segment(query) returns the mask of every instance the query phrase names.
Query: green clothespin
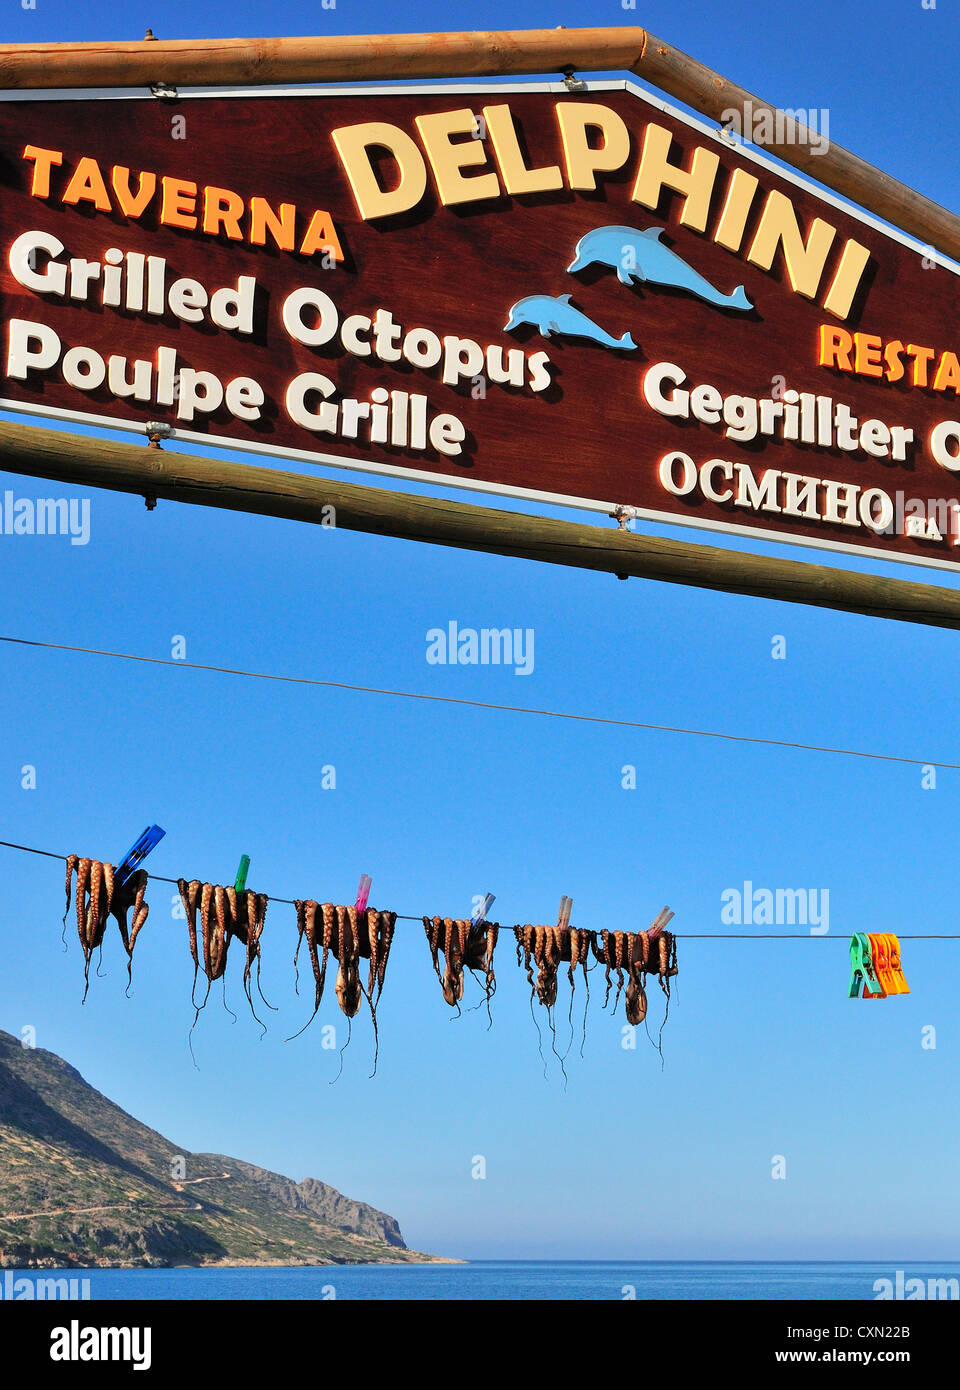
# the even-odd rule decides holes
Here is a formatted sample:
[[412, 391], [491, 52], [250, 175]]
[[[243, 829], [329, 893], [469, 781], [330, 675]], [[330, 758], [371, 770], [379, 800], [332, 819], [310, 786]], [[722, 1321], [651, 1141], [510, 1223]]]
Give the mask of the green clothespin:
[[874, 994], [885, 996], [885, 991], [877, 976], [872, 960], [869, 938], [865, 933], [856, 933], [851, 937], [850, 946], [851, 973], [848, 991], [848, 998], [859, 998], [862, 984], [865, 995]]
[[237, 893], [245, 892], [247, 876], [250, 864], [250, 857], [245, 854], [241, 856], [234, 887]]

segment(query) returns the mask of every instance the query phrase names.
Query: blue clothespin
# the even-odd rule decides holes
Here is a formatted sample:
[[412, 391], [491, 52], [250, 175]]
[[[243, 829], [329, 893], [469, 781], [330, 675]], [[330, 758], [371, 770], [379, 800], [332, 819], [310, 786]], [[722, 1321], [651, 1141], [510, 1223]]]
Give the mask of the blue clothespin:
[[144, 831], [118, 865], [114, 875], [114, 889], [121, 887], [137, 869], [141, 863], [165, 835], [165, 831], [157, 825], [152, 825]]
[[471, 916], [471, 923], [470, 936], [479, 935], [485, 922], [491, 907], [495, 900], [495, 895], [488, 892], [481, 903], [475, 907]]
[[248, 872], [251, 860], [248, 855], [244, 854], [241, 857], [235, 881], [234, 889], [236, 893], [241, 893], [245, 891]]

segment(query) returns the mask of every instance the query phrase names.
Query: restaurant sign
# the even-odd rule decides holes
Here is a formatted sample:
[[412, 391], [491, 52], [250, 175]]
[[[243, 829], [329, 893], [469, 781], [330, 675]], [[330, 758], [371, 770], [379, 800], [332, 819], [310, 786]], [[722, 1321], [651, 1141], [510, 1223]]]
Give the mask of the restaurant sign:
[[174, 100], [118, 94], [3, 94], [0, 118], [0, 408], [143, 432], [148, 421], [164, 422], [178, 439], [581, 507], [954, 569], [960, 562], [960, 279], [953, 265], [720, 132], [619, 81], [572, 91], [562, 84], [179, 94]]

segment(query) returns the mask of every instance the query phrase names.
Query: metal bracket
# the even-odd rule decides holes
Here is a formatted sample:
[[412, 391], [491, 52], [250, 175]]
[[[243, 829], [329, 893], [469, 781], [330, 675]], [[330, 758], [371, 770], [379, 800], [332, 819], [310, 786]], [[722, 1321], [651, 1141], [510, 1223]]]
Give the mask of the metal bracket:
[[[153, 97], [159, 100], [172, 101], [180, 99], [177, 88], [161, 82], [150, 84], [150, 90]], [[151, 28], [147, 28], [145, 35], [144, 42], [156, 42], [157, 39]]]
[[[161, 450], [160, 440], [170, 438], [173, 434], [173, 429], [168, 423], [159, 421], [148, 421], [144, 427], [148, 437], [148, 449]], [[146, 493], [144, 497], [146, 509], [151, 511], [157, 508], [157, 495]]]
[[563, 80], [564, 84], [568, 91], [573, 92], [582, 92], [588, 90], [588, 85], [586, 81], [576, 77], [574, 67], [568, 67], [563, 70], [564, 75]]
[[[630, 506], [622, 505], [618, 505], [610, 515], [616, 520], [620, 531], [626, 531], [630, 521], [636, 519], [639, 514], [637, 510]], [[626, 574], [616, 573], [616, 578], [621, 581], [625, 581], [630, 577]]]
[[620, 530], [627, 530], [629, 522], [636, 519], [639, 515], [638, 509], [628, 506], [622, 505], [618, 505], [614, 511], [609, 515], [618, 522], [618, 526]]
[[168, 423], [160, 421], [148, 421], [145, 425], [145, 431], [148, 437], [151, 447], [160, 448], [159, 440], [171, 438], [173, 434], [173, 427]]

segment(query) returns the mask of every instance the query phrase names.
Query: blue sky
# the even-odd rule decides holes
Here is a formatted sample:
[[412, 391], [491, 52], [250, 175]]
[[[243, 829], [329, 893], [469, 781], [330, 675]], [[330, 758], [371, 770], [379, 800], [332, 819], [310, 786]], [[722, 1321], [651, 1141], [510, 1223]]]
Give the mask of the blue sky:
[[[910, 996], [875, 1006], [846, 1000], [850, 931], [953, 932], [959, 774], [943, 771], [926, 791], [918, 767], [406, 701], [0, 645], [0, 839], [115, 859], [150, 820], [169, 832], [150, 863], [157, 873], [231, 881], [241, 852], [251, 855], [250, 885], [284, 897], [350, 898], [362, 871], [374, 876], [372, 902], [406, 913], [468, 914], [474, 894], [494, 891], [499, 921], [553, 920], [562, 893], [584, 926], [644, 925], [667, 902], [676, 912], [681, 968], [663, 1040], [665, 1068], [644, 1035], [627, 1052], [594, 973], [584, 1061], [572, 1048], [565, 1091], [551, 1052], [547, 1081], [511, 937], [501, 938], [492, 1031], [481, 1011], [450, 1020], [418, 922], [399, 923], [380, 1011], [380, 1067], [372, 1081], [370, 1023], [359, 1020], [336, 1086], [337, 1053], [320, 1050], [322, 1023], [343, 1024], [331, 989], [311, 1030], [285, 1044], [310, 1011], [292, 992], [293, 909], [271, 906], [264, 939], [264, 992], [281, 1010], [262, 1043], [231, 971], [232, 1024], [215, 989], [194, 1035], [198, 1072], [187, 1049], [191, 973], [184, 923], [171, 917], [172, 886], [155, 883], [128, 1000], [119, 941], [110, 937], [85, 1006], [75, 929], [61, 952], [62, 873], [56, 862], [0, 851], [5, 880], [0, 1025], [15, 1034], [27, 1026], [122, 1106], [190, 1149], [223, 1151], [300, 1178], [313, 1174], [396, 1215], [411, 1246], [463, 1257], [936, 1259], [956, 1255], [956, 942], [905, 943]], [[234, 515], [93, 492], [91, 544], [0, 536], [0, 633], [169, 658], [173, 637], [185, 636], [187, 660], [958, 762], [954, 633]], [[808, 4], [801, 19], [760, 4], [533, 4], [522, 10], [524, 26], [646, 23], [652, 31], [777, 104], [829, 108], [832, 138], [940, 202], [957, 207], [952, 132], [958, 19], [948, 3]], [[511, 27], [522, 17], [505, 4], [391, 6], [340, 0], [334, 10], [275, 3], [68, 6], [43, 0], [29, 13], [8, 0], [1, 32], [5, 41], [177, 37]], [[795, 942], [683, 941], [683, 933], [721, 932], [721, 894], [744, 883], [829, 890], [829, 935]], [[535, 629], [536, 671], [520, 681], [509, 668], [428, 666], [425, 632], [448, 623]], [[860, 567], [917, 580], [923, 572], [867, 563]], [[33, 480], [2, 477], [18, 495], [38, 495]], [[621, 767], [637, 766], [638, 790], [621, 789]], [[320, 790], [321, 768], [336, 766], [337, 790]], [[37, 789], [20, 789], [23, 765], [37, 767]], [[786, 1157], [786, 1180], [771, 1179], [773, 1155]], [[786, 660], [770, 658], [774, 636], [786, 637]], [[486, 1180], [471, 1179], [474, 1155], [486, 1158]], [[936, 1049], [920, 1046], [927, 1025], [936, 1027]]]

